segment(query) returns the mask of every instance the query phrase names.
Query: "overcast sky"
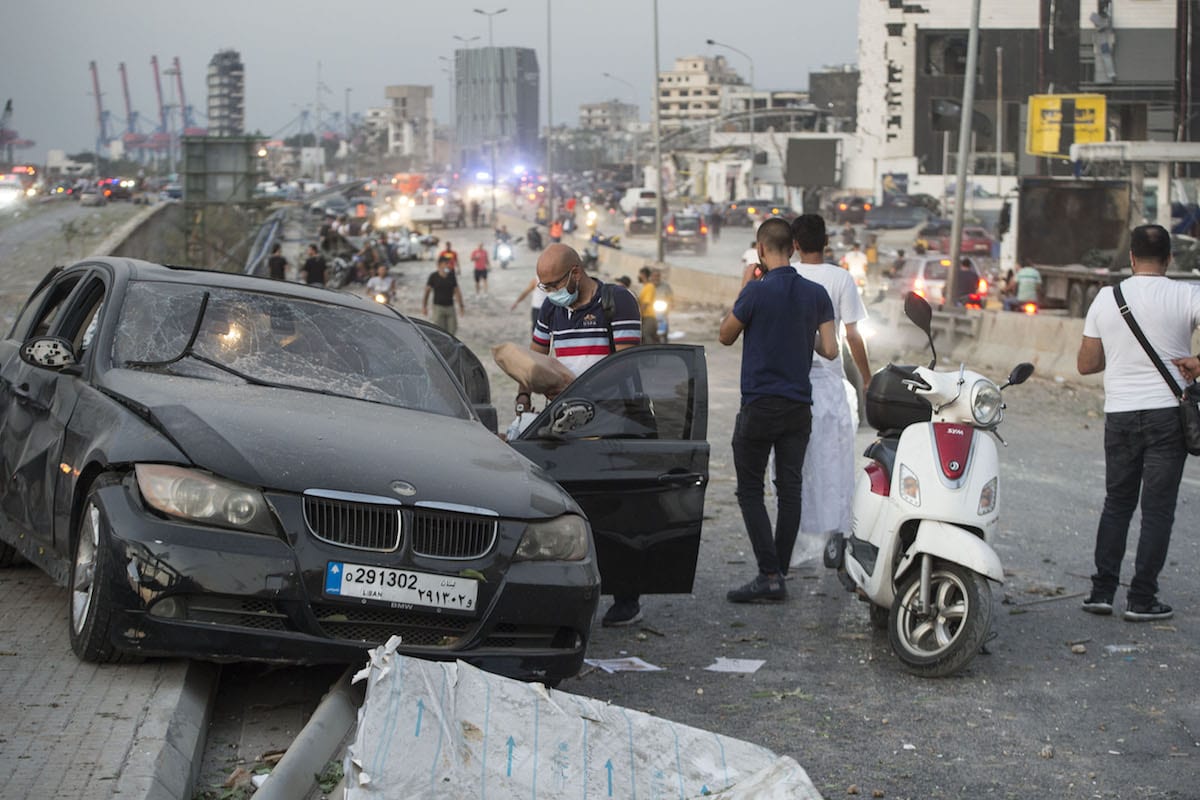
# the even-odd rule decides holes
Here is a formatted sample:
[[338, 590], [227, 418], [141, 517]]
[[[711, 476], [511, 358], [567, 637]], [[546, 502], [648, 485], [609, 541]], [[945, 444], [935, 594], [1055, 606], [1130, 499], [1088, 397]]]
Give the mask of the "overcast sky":
[[[157, 54], [161, 70], [180, 57], [187, 102], [202, 113], [206, 107], [205, 73], [213, 53], [226, 47], [239, 51], [246, 68], [246, 129], [277, 137], [297, 133], [299, 112], [316, 104], [319, 60], [325, 113], [344, 110], [347, 88], [351, 113], [382, 104], [385, 84], [425, 84], [434, 86], [435, 112], [441, 122], [448, 118], [448, 80], [438, 56], [450, 57], [461, 44], [454, 37], [480, 37], [472, 46], [487, 45], [488, 20], [472, 9], [508, 9], [494, 18], [494, 44], [535, 48], [542, 80], [542, 119], [545, 125], [547, 14], [546, 0], [357, 0], [350, 2], [299, 0], [165, 0], [38, 0], [20, 3], [21, 13], [9, 19], [0, 100], [13, 98], [14, 113], [9, 126], [37, 145], [16, 155], [40, 163], [50, 147], [74, 152], [93, 148], [98, 132], [89, 61], [97, 61], [104, 106], [110, 112], [109, 135], [122, 133], [126, 121], [117, 63], [126, 62], [133, 109], [141, 114], [143, 132], [151, 132], [159, 120], [150, 57]], [[806, 88], [809, 70], [857, 61], [857, 2], [846, 0], [659, 0], [660, 60], [666, 70], [678, 56], [726, 54], [732, 66], [748, 78], [748, 62], [742, 55], [705, 45], [711, 37], [753, 54], [757, 89]], [[638, 104], [642, 119], [648, 119], [653, 82], [652, 0], [552, 0], [554, 120], [576, 125], [579, 103], [615, 98]], [[178, 101], [173, 78], [163, 75], [163, 95], [166, 103]], [[637, 91], [602, 75], [607, 71], [637, 86]]]

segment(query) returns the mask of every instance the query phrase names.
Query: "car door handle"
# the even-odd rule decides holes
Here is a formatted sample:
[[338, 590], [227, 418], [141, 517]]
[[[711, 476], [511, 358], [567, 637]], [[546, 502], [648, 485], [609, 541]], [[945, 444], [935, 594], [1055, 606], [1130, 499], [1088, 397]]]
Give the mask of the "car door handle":
[[658, 480], [660, 483], [673, 485], [701, 485], [706, 479], [706, 475], [699, 473], [692, 473], [672, 472], [658, 475]]

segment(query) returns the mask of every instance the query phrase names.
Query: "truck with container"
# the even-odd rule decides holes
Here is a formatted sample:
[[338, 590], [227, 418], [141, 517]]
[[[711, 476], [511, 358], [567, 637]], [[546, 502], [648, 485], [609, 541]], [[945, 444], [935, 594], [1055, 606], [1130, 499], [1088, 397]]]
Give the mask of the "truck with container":
[[[1083, 179], [1052, 177], [1022, 177], [1014, 194], [1007, 198], [1000, 215], [1000, 275], [1030, 263], [1042, 276], [1042, 307], [1065, 309], [1069, 317], [1083, 317], [1101, 287], [1117, 283], [1130, 274], [1129, 251], [1130, 230], [1144, 218], [1140, 197], [1135, 213], [1131, 183], [1123, 179]], [[1188, 268], [1178, 269], [1174, 263], [1167, 274], [1174, 279], [1196, 280], [1200, 277]]]

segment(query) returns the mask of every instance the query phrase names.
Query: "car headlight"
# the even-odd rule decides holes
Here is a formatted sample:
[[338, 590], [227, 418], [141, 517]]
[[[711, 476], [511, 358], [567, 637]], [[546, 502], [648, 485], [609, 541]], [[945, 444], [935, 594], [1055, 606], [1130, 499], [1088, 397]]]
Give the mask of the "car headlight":
[[221, 479], [202, 471], [169, 465], [139, 464], [134, 467], [139, 489], [144, 499], [150, 506], [167, 515], [197, 523], [269, 534], [277, 532], [266, 501], [259, 490]]
[[978, 380], [972, 390], [972, 414], [977, 424], [986, 427], [997, 424], [1001, 420], [1003, 406], [1001, 392], [995, 384], [987, 380]]
[[590, 531], [588, 523], [580, 516], [567, 514], [548, 521], [529, 523], [514, 556], [514, 561], [558, 560], [575, 561], [581, 560], [587, 556]]

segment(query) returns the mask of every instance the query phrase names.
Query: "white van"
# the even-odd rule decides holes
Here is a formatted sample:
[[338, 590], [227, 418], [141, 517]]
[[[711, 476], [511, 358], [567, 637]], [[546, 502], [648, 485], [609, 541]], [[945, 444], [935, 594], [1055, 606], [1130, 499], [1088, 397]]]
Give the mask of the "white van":
[[645, 187], [635, 187], [627, 189], [619, 204], [622, 211], [626, 214], [632, 214], [636, 208], [644, 206], [654, 207], [657, 199], [657, 194], [656, 190]]

